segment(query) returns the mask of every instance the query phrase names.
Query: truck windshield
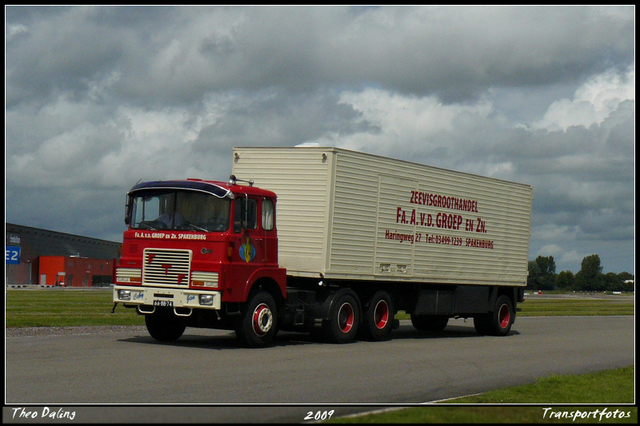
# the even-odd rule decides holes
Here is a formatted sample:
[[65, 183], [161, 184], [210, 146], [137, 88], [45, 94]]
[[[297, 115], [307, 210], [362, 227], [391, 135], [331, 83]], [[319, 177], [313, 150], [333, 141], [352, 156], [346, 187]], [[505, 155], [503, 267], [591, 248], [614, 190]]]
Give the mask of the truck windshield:
[[219, 198], [209, 194], [195, 191], [169, 189], [171, 190], [153, 190], [136, 192], [131, 198], [129, 223], [133, 229], [166, 230], [189, 230], [209, 232], [222, 232], [228, 230], [230, 213], [230, 200], [226, 198]]

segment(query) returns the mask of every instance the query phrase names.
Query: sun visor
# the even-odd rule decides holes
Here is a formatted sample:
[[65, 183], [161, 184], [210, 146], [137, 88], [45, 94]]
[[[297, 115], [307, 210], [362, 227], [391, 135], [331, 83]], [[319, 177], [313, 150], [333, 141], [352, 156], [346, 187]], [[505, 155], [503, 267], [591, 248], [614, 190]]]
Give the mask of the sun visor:
[[210, 182], [190, 180], [179, 180], [175, 181], [152, 181], [139, 183], [133, 186], [129, 192], [129, 195], [133, 195], [140, 191], [157, 190], [189, 190], [208, 193], [219, 198], [224, 198], [226, 197], [233, 198], [233, 195], [230, 190], [221, 186]]

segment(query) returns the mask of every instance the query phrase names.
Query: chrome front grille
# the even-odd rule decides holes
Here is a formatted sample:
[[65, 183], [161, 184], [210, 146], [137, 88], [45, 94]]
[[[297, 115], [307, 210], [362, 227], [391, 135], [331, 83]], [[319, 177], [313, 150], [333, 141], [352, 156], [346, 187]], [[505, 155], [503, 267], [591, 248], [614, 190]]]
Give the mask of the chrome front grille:
[[159, 249], [157, 248], [145, 248], [143, 256], [143, 285], [151, 285], [189, 287], [189, 281], [192, 252], [191, 250]]

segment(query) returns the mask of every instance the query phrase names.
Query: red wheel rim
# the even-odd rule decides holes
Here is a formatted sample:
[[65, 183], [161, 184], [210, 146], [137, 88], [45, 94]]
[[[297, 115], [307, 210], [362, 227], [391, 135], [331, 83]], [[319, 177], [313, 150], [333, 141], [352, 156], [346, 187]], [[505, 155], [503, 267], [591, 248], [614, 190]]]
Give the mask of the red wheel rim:
[[498, 320], [499, 320], [500, 327], [504, 329], [509, 326], [510, 318], [510, 310], [507, 304], [503, 304], [500, 309], [499, 314]]
[[256, 335], [262, 336], [268, 333], [271, 328], [273, 320], [272, 314], [268, 306], [264, 303], [257, 306], [254, 311], [253, 316], [253, 329]]
[[355, 317], [353, 307], [348, 303], [344, 303], [340, 308], [338, 315], [338, 323], [340, 330], [344, 333], [348, 333], [353, 327]]
[[385, 300], [380, 300], [377, 304], [374, 310], [374, 320], [375, 324], [378, 329], [383, 329], [387, 325], [389, 318], [389, 309], [388, 305]]

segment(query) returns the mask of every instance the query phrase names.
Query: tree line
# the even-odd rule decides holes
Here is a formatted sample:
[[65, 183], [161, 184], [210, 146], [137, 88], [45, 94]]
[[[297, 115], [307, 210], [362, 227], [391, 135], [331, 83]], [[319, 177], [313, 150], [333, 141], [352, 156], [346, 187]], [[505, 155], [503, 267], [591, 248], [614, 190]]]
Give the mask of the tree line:
[[527, 289], [540, 290], [596, 291], [600, 292], [607, 291], [613, 291], [634, 292], [634, 276], [627, 272], [617, 273], [603, 273], [600, 258], [596, 253], [585, 257], [581, 264], [581, 270], [575, 274], [570, 271], [563, 271], [556, 274], [556, 267], [553, 256], [539, 256], [533, 261], [529, 261], [528, 270]]

